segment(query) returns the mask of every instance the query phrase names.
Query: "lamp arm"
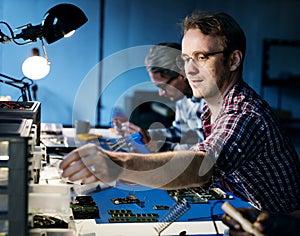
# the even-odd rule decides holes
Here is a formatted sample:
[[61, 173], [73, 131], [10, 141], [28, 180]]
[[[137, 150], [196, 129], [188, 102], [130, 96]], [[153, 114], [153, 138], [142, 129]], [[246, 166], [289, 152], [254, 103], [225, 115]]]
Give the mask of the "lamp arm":
[[[1, 79], [0, 80], [1, 83], [9, 85], [16, 88], [20, 89], [22, 96], [23, 101], [31, 101], [32, 97], [31, 99], [30, 85], [33, 83], [31, 82], [33, 81], [25, 77], [21, 80], [16, 79], [9, 76], [5, 75], [1, 73], [0, 72], [0, 76], [6, 79], [9, 79], [10, 81], [5, 80]], [[25, 82], [22, 80], [27, 79], [32, 83]], [[23, 86], [18, 85], [16, 84], [20, 84]]]
[[[19, 80], [11, 77], [3, 74], [1, 73], [0, 72], [0, 76], [4, 78], [8, 79], [14, 82], [17, 82], [22, 83], [22, 80]], [[4, 82], [5, 84], [5, 81]]]
[[13, 83], [15, 82], [7, 81], [0, 79], [0, 82], [4, 84], [6, 84], [19, 89], [20, 89], [21, 91], [22, 87], [15, 84]]
[[[8, 29], [10, 33], [11, 36], [5, 35], [0, 29], [0, 43], [7, 43], [11, 41], [18, 45], [23, 45], [31, 43], [37, 41], [27, 38], [26, 39], [22, 38], [25, 40], [30, 40], [28, 41], [23, 42], [25, 43], [20, 43], [15, 40], [21, 38], [20, 34], [14, 36], [14, 32], [10, 26], [9, 25], [9, 24], [3, 21], [0, 21], [0, 24], [4, 24]], [[42, 26], [33, 26], [32, 29], [33, 27], [36, 31], [39, 30], [39, 31], [41, 30], [40, 27]], [[19, 28], [18, 29], [31, 26], [33, 25], [29, 24], [25, 25], [27, 26], [23, 26]], [[26, 32], [26, 28], [21, 31], [25, 30]], [[35, 31], [30, 30], [33, 32]]]
[[24, 40], [30, 40], [24, 43], [26, 44], [27, 43], [36, 42], [38, 37], [39, 38], [42, 39], [42, 27], [41, 25], [37, 25], [33, 26], [32, 24], [29, 24], [22, 26], [16, 29], [17, 30], [21, 30], [21, 33], [17, 34], [14, 37], [14, 39], [18, 39], [22, 38]]

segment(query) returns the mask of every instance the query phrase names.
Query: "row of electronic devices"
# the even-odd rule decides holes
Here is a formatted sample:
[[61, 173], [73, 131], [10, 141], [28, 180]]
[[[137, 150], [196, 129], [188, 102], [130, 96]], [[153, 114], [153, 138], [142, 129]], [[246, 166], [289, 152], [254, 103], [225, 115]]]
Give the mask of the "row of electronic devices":
[[28, 188], [29, 184], [35, 184], [39, 183], [42, 162], [46, 157], [46, 152], [45, 148], [40, 142], [40, 119], [41, 111], [39, 102], [26, 102], [0, 101], [0, 171], [1, 175], [0, 190], [1, 205], [0, 210], [0, 225], [5, 225], [5, 229], [1, 229], [0, 233], [5, 233], [8, 235], [28, 235], [28, 227], [29, 223], [28, 214]]

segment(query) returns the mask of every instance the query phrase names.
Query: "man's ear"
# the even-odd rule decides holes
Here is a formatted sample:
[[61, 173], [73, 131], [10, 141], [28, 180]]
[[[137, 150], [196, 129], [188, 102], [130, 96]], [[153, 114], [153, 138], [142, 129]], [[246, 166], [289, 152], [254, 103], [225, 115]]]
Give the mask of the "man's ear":
[[230, 58], [229, 65], [230, 71], [234, 71], [238, 69], [238, 68], [241, 64], [243, 56], [241, 51], [239, 50], [235, 50], [231, 53]]

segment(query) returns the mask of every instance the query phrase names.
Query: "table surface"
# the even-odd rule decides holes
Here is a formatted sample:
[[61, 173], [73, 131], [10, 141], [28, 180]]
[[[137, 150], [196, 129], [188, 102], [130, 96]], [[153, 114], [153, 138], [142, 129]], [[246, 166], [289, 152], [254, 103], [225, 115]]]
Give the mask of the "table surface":
[[[207, 203], [195, 204], [190, 204], [190, 209], [159, 234], [155, 229], [163, 222], [139, 223], [109, 223], [110, 216], [108, 210], [130, 210], [134, 213], [139, 214], [150, 214], [154, 213], [159, 215], [159, 221], [168, 213], [168, 210], [154, 210], [153, 206], [170, 206], [174, 205], [175, 201], [165, 190], [153, 189], [143, 186], [119, 182], [115, 182], [108, 185], [99, 182], [91, 185], [83, 186], [76, 182], [69, 186], [76, 190], [78, 195], [83, 195], [87, 194], [93, 197], [99, 209], [100, 215], [100, 219], [75, 219], [71, 226], [75, 229], [77, 235], [83, 235], [90, 236], [94, 235], [117, 236], [121, 236], [136, 235], [140, 236], [161, 235], [217, 235], [211, 216], [211, 210], [213, 206], [213, 214], [221, 216], [224, 213], [221, 208], [222, 202], [217, 200], [211, 200]], [[50, 155], [51, 165], [45, 167], [43, 172], [41, 173], [40, 184], [51, 184], [49, 185], [66, 184], [65, 180], [60, 178], [60, 172], [57, 166], [60, 159], [57, 155]], [[116, 205], [111, 198], [125, 198], [130, 195], [132, 195], [139, 199], [141, 203], [120, 204]], [[236, 207], [252, 207], [249, 203], [241, 200], [231, 194], [231, 199], [224, 199]], [[111, 138], [118, 137], [108, 129], [91, 129], [89, 133], [100, 134], [104, 137]], [[217, 230], [221, 235], [228, 228], [221, 222], [219, 218], [216, 222]], [[74, 129], [68, 128], [63, 130], [63, 134], [70, 137], [74, 136]], [[101, 186], [102, 190], [97, 189], [96, 193], [92, 191], [97, 185]], [[88, 193], [81, 190], [92, 190]]]
[[[155, 230], [162, 222], [150, 223], [108, 223], [108, 219], [112, 216], [108, 214], [108, 210], [117, 210], [130, 211], [135, 214], [159, 214], [159, 222], [170, 210], [153, 210], [153, 206], [173, 206], [176, 201], [168, 195], [167, 191], [158, 189], [152, 189], [142, 186], [129, 185], [117, 182], [115, 186], [93, 194], [91, 195], [99, 208], [100, 214], [100, 218], [91, 220], [77, 221], [78, 224], [76, 228], [83, 232], [97, 232], [97, 235], [159, 235]], [[185, 231], [187, 235], [217, 235], [216, 230], [211, 219], [211, 209], [214, 207], [213, 214], [220, 216], [216, 222], [218, 232], [222, 234], [227, 227], [220, 221], [220, 217], [224, 214], [223, 210], [221, 209], [222, 201], [218, 200], [209, 200], [209, 202], [201, 204], [190, 204], [190, 209], [180, 217], [173, 223], [168, 226], [160, 235], [180, 235], [181, 232]], [[143, 203], [141, 204], [136, 203], [130, 204], [121, 204], [117, 205], [113, 203], [112, 199], [117, 198], [125, 198], [130, 195], [133, 195]], [[236, 207], [249, 207], [249, 204], [233, 196], [231, 198], [226, 200]]]

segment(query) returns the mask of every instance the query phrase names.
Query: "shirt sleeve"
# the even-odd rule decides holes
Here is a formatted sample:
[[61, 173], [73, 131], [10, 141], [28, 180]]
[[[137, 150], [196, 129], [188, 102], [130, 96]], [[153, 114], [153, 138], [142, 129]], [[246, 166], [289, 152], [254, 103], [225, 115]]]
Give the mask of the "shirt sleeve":
[[169, 151], [184, 150], [188, 150], [195, 144], [186, 144], [174, 143], [166, 141], [165, 142], [161, 141], [158, 141], [159, 152]]
[[201, 114], [202, 110], [203, 102], [194, 103], [186, 98], [176, 102], [176, 115], [171, 127], [166, 128], [162, 129], [149, 129], [148, 131], [151, 138], [153, 140], [159, 141], [161, 147], [158, 151], [179, 150], [187, 150], [191, 148], [191, 146], [203, 140], [204, 136], [201, 118]]
[[149, 129], [148, 131], [151, 138], [151, 139], [156, 140], [164, 140], [173, 142], [177, 142], [180, 140], [181, 134], [180, 130], [174, 127], [168, 127], [170, 128], [154, 129]]
[[216, 161], [216, 167], [223, 173], [230, 173], [238, 169], [238, 167], [256, 155], [263, 146], [262, 144], [264, 139], [265, 126], [260, 117], [254, 112], [248, 112], [244, 113], [239, 113], [225, 114], [219, 118], [213, 125], [211, 134], [203, 142], [193, 146], [190, 150], [199, 151], [204, 151], [209, 155], [214, 157]]

